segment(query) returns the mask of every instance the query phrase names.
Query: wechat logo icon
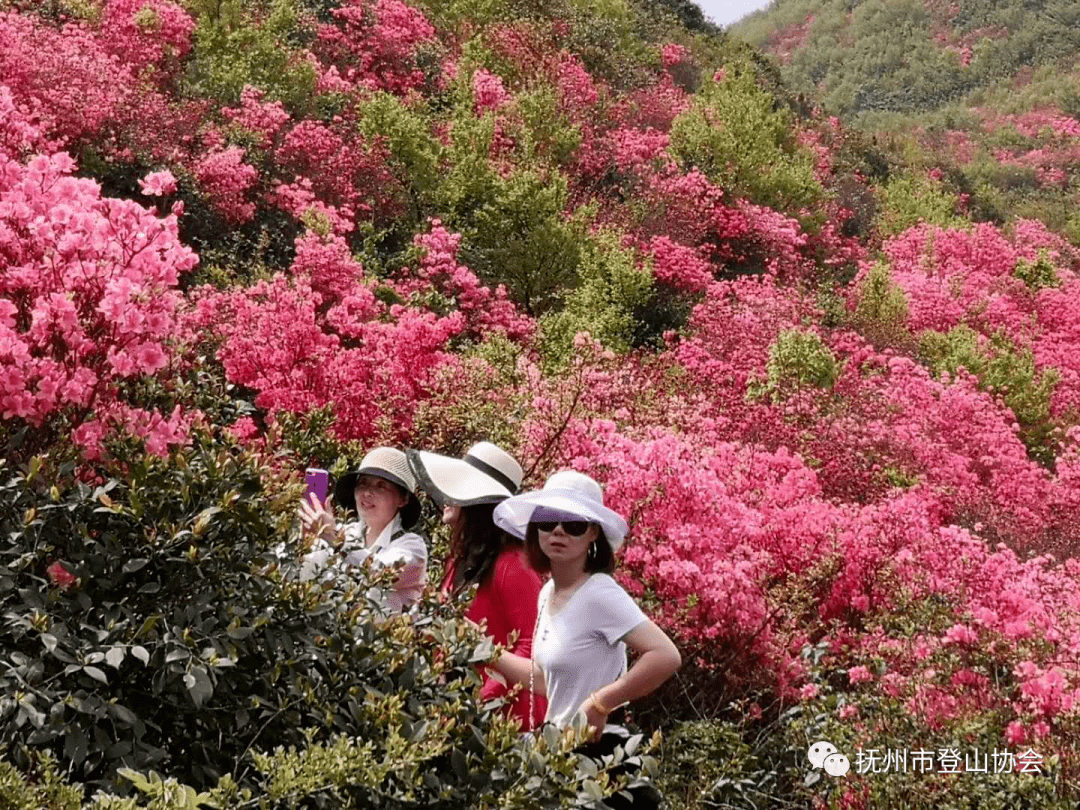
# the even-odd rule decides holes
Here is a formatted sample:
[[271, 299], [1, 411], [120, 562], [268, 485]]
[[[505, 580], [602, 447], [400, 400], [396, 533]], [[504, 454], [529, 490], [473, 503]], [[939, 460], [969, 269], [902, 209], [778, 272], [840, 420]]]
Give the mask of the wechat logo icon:
[[844, 777], [850, 769], [850, 762], [844, 754], [838, 752], [838, 748], [826, 741], [820, 741], [810, 746], [808, 750], [808, 758], [815, 769], [823, 768], [826, 773], [833, 777]]

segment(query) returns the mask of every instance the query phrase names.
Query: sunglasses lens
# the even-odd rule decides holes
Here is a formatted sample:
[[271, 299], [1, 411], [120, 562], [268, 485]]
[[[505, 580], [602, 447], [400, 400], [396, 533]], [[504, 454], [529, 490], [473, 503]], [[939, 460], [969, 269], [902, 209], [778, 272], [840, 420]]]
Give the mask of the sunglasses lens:
[[578, 537], [585, 534], [590, 524], [586, 521], [576, 520], [568, 521], [532, 521], [533, 525], [541, 532], [546, 533], [550, 533], [554, 531], [557, 526], [561, 524], [565, 532], [572, 536]]

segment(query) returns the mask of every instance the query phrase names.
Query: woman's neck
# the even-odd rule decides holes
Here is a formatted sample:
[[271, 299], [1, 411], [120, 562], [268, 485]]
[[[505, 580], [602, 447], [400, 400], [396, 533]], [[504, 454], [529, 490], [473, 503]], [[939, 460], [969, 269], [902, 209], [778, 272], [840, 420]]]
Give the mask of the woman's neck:
[[576, 560], [563, 563], [551, 562], [551, 572], [555, 590], [562, 592], [571, 590], [579, 585], [590, 576], [581, 562]]
[[372, 523], [367, 524], [367, 529], [365, 541], [367, 547], [371, 547], [381, 535], [388, 525], [393, 522], [393, 518], [391, 521], [380, 524]]

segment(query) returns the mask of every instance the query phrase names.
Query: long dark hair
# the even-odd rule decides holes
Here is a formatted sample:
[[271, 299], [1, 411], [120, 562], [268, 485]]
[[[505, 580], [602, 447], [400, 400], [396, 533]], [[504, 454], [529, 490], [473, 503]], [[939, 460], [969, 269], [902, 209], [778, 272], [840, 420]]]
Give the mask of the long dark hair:
[[483, 584], [491, 577], [499, 554], [507, 547], [521, 545], [516, 539], [506, 534], [493, 523], [493, 513], [496, 503], [460, 507], [460, 519], [450, 535], [450, 555], [454, 565], [454, 576], [450, 591], [456, 593], [474, 584]]

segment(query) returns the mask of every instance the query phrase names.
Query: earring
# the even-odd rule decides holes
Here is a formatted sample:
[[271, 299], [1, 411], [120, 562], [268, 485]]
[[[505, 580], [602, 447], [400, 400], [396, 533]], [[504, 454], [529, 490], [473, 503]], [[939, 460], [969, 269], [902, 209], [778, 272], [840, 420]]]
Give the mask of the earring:
[[595, 560], [597, 555], [597, 549], [595, 541], [590, 544], [587, 552], [587, 556], [589, 560]]

